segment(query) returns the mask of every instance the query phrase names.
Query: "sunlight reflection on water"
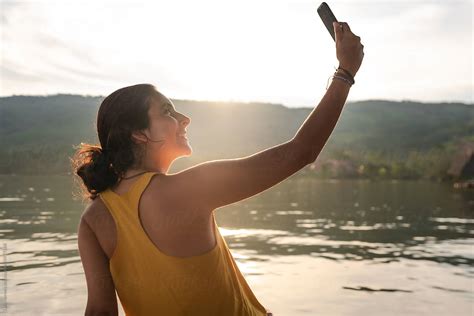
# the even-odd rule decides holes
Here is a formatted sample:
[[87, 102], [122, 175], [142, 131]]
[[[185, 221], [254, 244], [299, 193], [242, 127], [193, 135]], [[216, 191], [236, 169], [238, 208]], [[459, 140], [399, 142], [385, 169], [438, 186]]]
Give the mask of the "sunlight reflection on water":
[[[451, 187], [437, 183], [390, 181], [377, 183], [350, 180], [322, 181], [296, 178], [280, 184], [256, 197], [217, 210], [216, 217], [221, 235], [225, 238], [239, 267], [259, 300], [277, 315], [379, 315], [382, 306], [385, 315], [425, 315], [427, 310], [434, 315], [458, 314], [466, 315], [472, 312], [474, 268], [474, 191], [453, 192]], [[38, 314], [71, 315], [83, 314], [87, 298], [86, 284], [77, 248], [77, 223], [84, 206], [71, 198], [70, 177], [56, 177], [0, 176], [0, 183], [6, 183], [0, 197], [0, 236], [7, 247], [0, 273], [6, 272], [7, 287], [3, 299], [8, 302], [8, 313], [14, 315], [29, 315], [34, 311]], [[0, 284], [5, 285], [3, 276]]]

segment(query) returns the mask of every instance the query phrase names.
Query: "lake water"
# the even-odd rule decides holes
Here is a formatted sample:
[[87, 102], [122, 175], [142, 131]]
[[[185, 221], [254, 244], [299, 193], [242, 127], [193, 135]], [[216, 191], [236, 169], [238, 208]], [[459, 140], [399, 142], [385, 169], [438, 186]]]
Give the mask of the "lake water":
[[[276, 315], [472, 315], [474, 303], [474, 190], [455, 190], [448, 184], [411, 181], [384, 181], [336, 180], [324, 181], [295, 175], [257, 196], [216, 210], [216, 220], [239, 266], [258, 299]], [[77, 223], [85, 205], [71, 197], [73, 182], [71, 176], [7, 176], [0, 176], [0, 248], [0, 263], [0, 314], [17, 315], [84, 315], [87, 298], [86, 284], [77, 248]], [[120, 315], [125, 315], [120, 305]]]

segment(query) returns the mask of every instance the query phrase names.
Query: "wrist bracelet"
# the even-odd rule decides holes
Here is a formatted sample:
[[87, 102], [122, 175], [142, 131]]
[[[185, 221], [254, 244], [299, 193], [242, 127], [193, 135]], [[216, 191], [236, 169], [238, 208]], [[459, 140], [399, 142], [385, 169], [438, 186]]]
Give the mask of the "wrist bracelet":
[[333, 78], [334, 79], [338, 79], [343, 81], [347, 83], [351, 86], [352, 86], [352, 82], [346, 78], [338, 75], [333, 75], [329, 77], [328, 80], [326, 88], [327, 91], [329, 84], [329, 79]]
[[352, 84], [347, 78], [340, 76], [331, 76], [335, 79], [338, 79], [343, 81], [347, 83], [351, 86], [352, 86]]
[[338, 69], [342, 70], [349, 78], [349, 79], [353, 85], [355, 83], [354, 76], [347, 70], [339, 66], [337, 69], [335, 67], [336, 73]]

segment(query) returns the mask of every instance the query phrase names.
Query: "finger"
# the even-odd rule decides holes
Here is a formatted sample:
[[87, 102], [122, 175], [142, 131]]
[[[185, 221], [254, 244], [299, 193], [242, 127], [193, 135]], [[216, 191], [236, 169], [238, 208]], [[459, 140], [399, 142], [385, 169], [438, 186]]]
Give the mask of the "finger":
[[352, 32], [347, 22], [340, 22], [343, 23], [343, 28], [345, 32], [346, 30], [350, 32]]
[[342, 34], [342, 29], [341, 26], [343, 25], [337, 22], [333, 22], [333, 27], [334, 29], [336, 42], [341, 40], [343, 35]]

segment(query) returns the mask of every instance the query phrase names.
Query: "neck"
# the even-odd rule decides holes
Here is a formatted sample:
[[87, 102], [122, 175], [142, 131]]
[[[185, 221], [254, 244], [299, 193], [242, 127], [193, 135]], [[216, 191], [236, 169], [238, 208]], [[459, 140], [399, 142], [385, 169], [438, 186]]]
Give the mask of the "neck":
[[135, 169], [136, 168], [130, 168], [124, 173], [121, 179], [126, 180], [128, 180], [128, 178], [131, 178], [138, 175], [142, 174], [146, 172], [156, 172], [161, 174], [165, 174], [165, 172], [163, 172], [160, 170], [159, 170], [152, 168], [147, 169], [143, 168], [139, 168]]
[[[123, 178], [127, 178], [143, 172], [156, 172], [162, 174], [166, 174], [171, 164], [171, 160], [164, 159], [160, 159], [159, 161], [146, 157], [138, 164], [136, 164], [126, 170], [123, 174]], [[163, 158], [161, 154], [160, 158]]]

